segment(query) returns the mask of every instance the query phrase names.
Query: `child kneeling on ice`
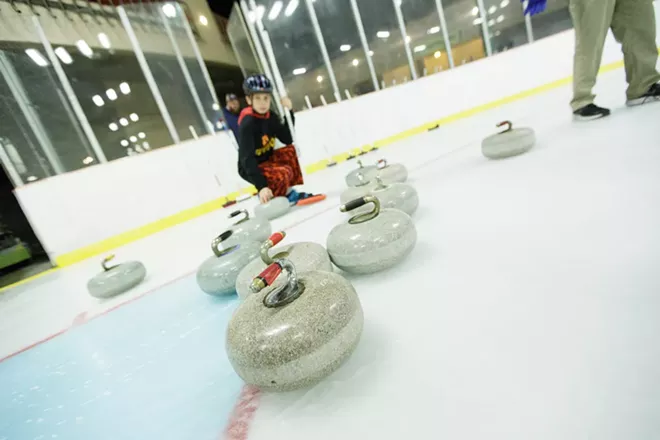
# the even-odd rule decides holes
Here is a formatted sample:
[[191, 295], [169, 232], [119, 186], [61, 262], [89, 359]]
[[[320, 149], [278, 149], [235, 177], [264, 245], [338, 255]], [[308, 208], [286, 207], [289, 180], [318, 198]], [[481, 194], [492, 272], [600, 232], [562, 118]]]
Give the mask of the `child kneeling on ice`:
[[[260, 202], [265, 203], [278, 196], [287, 197], [292, 204], [300, 202], [305, 203], [322, 200], [326, 196], [294, 191], [293, 186], [303, 184], [303, 178], [290, 131], [287, 125], [270, 113], [272, 86], [270, 80], [263, 74], [248, 76], [243, 86], [249, 106], [242, 111], [239, 118], [239, 152], [238, 171], [240, 176], [257, 188]], [[282, 98], [282, 105], [292, 111], [292, 104], [289, 98]], [[275, 138], [279, 139], [286, 147], [275, 150]]]

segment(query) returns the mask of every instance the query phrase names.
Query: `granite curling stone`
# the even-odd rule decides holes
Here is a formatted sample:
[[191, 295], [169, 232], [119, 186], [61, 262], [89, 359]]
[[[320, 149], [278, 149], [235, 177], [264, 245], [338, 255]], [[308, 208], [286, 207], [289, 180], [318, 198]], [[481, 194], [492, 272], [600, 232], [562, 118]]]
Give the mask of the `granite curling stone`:
[[229, 230], [221, 234], [213, 240], [212, 245], [214, 256], [210, 257], [202, 263], [197, 272], [196, 277], [197, 282], [202, 291], [209, 294], [219, 296], [234, 294], [235, 290], [236, 279], [239, 273], [248, 263], [259, 256], [260, 249], [260, 245], [257, 241], [252, 242], [248, 241], [238, 242], [232, 240], [233, 231]]
[[388, 184], [397, 182], [402, 183], [406, 181], [408, 176], [408, 172], [406, 167], [402, 164], [397, 163], [389, 164], [386, 159], [380, 159], [377, 164], [377, 174], [384, 183]]
[[332, 262], [341, 269], [350, 273], [365, 274], [378, 272], [394, 266], [403, 260], [412, 250], [416, 244], [417, 234], [416, 229], [411, 217], [402, 211], [396, 209], [386, 208], [381, 210], [379, 198], [369, 195], [342, 205], [340, 209], [343, 212], [352, 211], [368, 203], [373, 203], [373, 208], [369, 213], [355, 215], [345, 223], [335, 226], [327, 237], [327, 248]]
[[112, 266], [108, 266], [109, 262], [114, 259], [114, 255], [110, 255], [102, 261], [103, 272], [90, 279], [87, 285], [88, 290], [91, 296], [102, 299], [115, 296], [125, 292], [141, 283], [146, 278], [146, 268], [141, 262], [135, 261], [131, 261]]
[[[287, 259], [279, 259], [267, 267], [250, 285], [254, 293], [241, 303], [227, 326], [226, 348], [229, 360], [235, 371], [246, 383], [267, 391], [283, 392], [308, 387], [320, 382], [343, 364], [355, 350], [361, 336], [363, 327], [363, 311], [357, 294], [351, 283], [339, 275], [331, 272], [313, 271], [298, 275], [292, 262]], [[274, 287], [272, 283], [283, 270], [286, 274], [286, 283]]]
[[289, 212], [291, 205], [290, 201], [285, 197], [275, 197], [267, 202], [258, 204], [254, 209], [256, 217], [263, 217], [269, 220], [272, 220], [282, 216]]
[[[243, 299], [251, 295], [250, 286], [254, 278], [276, 259], [285, 258], [290, 260], [298, 269], [299, 273], [304, 273], [310, 271], [325, 271], [332, 272], [333, 270], [329, 255], [324, 247], [318, 243], [310, 242], [300, 242], [278, 246], [271, 250], [271, 249], [282, 241], [286, 235], [284, 232], [276, 232], [266, 241], [261, 245], [260, 252], [260, 257], [253, 260], [241, 270], [236, 280], [236, 291], [239, 297]], [[279, 286], [285, 282], [284, 278], [275, 280], [275, 287]]]
[[[381, 208], [387, 208], [400, 210], [411, 216], [417, 210], [419, 203], [418, 193], [410, 184], [393, 182], [395, 183], [385, 184], [377, 175], [375, 179], [377, 183], [366, 195], [371, 195], [377, 197], [380, 203]], [[370, 209], [367, 205], [346, 213], [353, 215], [367, 213]]]
[[516, 156], [528, 152], [534, 145], [536, 140], [534, 131], [530, 128], [513, 129], [511, 121], [505, 121], [498, 124], [497, 127], [508, 126], [505, 130], [499, 133], [490, 136], [484, 139], [482, 143], [482, 154], [489, 159], [501, 159]]
[[260, 243], [268, 239], [272, 232], [271, 225], [267, 218], [258, 216], [251, 218], [247, 210], [238, 210], [231, 213], [228, 218], [232, 219], [241, 216], [243, 217], [239, 219], [229, 228], [233, 232], [233, 236], [237, 242], [248, 241], [252, 241]]
[[[357, 160], [358, 168], [350, 172], [345, 178], [346, 183], [348, 187], [360, 186], [362, 184], [363, 180], [370, 181], [372, 176], [376, 171], [377, 167], [373, 165], [364, 166], [360, 160]], [[362, 174], [363, 179], [358, 178], [358, 174]]]

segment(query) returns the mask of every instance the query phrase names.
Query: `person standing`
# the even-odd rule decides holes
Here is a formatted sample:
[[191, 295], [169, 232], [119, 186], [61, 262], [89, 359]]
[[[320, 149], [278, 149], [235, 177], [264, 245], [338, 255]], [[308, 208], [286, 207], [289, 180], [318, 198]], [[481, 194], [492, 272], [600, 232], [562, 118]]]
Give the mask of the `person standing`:
[[238, 127], [238, 122], [241, 108], [240, 107], [240, 102], [235, 94], [227, 94], [225, 98], [226, 100], [226, 106], [222, 108], [222, 112], [226, 123], [228, 127], [234, 135], [235, 139], [236, 139], [238, 143], [239, 132]]
[[[576, 44], [574, 57], [573, 94], [571, 105], [575, 120], [593, 120], [610, 115], [610, 110], [594, 104], [595, 96], [592, 92], [601, 63], [604, 45], [608, 30], [611, 29], [616, 40], [622, 45], [628, 89], [627, 90], [627, 106], [635, 106], [660, 100], [660, 74], [656, 68], [658, 57], [658, 51], [656, 43], [656, 24], [653, 0], [569, 0], [569, 9], [574, 25], [576, 36]], [[547, 0], [529, 0], [524, 14], [535, 15], [545, 10]]]

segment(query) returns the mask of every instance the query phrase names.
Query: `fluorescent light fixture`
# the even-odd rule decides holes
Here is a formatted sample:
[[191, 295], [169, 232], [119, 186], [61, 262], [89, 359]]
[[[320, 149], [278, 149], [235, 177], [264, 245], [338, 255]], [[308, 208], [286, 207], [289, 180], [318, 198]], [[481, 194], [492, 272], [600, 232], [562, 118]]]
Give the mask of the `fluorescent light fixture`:
[[104, 47], [106, 49], [110, 49], [111, 47], [111, 43], [107, 34], [103, 33], [99, 33], [97, 37], [98, 37], [99, 42], [103, 48]]
[[478, 25], [482, 24], [483, 20], [479, 17], [480, 18], [476, 18], [473, 22], [474, 25]]
[[434, 54], [434, 56], [436, 59], [441, 57], [441, 53], [440, 51], [436, 51]]
[[358, 66], [359, 64], [359, 60], [357, 59], [353, 59], [352, 64], [354, 66]]
[[133, 143], [137, 142], [137, 138], [136, 136], [132, 136], [129, 138], [130, 142], [134, 142]]
[[323, 80], [324, 79], [323, 76], [319, 75], [316, 79], [318, 83], [321, 83]]
[[413, 50], [415, 52], [421, 52], [425, 50], [426, 49], [426, 45], [417, 45], [419, 46], [415, 46]]
[[499, 36], [501, 35], [501, 31], [499, 30], [498, 29], [495, 33], [495, 36]]
[[291, 16], [293, 13], [297, 8], [299, 4], [299, 0], [290, 0], [284, 12], [285, 16]]
[[117, 131], [119, 128], [117, 124], [113, 122], [109, 124], [109, 129], [112, 131]]
[[131, 93], [131, 89], [127, 82], [122, 82], [119, 86], [121, 92], [126, 95]]
[[345, 44], [340, 46], [340, 50], [343, 52], [346, 52], [350, 50], [351, 48], [351, 46], [347, 44]]
[[150, 150], [150, 146], [148, 142], [147, 143], [146, 141], [142, 143], [142, 145], [146, 150]]
[[283, 7], [283, 2], [279, 0], [273, 4], [267, 18], [272, 21], [276, 19], [279, 15]]
[[199, 18], [199, 23], [204, 26], [207, 26], [208, 24], [208, 20], [204, 15], [200, 15]]
[[124, 126], [124, 127], [128, 125], [129, 123], [127, 119], [125, 118], [121, 118], [119, 121], [120, 125]]
[[177, 14], [176, 9], [173, 4], [168, 3], [164, 5], [163, 4], [162, 9], [164, 13], [167, 17], [172, 18], [176, 17]]
[[76, 45], [78, 49], [81, 53], [89, 58], [92, 58], [93, 54], [93, 52], [90, 46], [85, 41], [81, 39], [76, 42]]
[[220, 107], [218, 103], [213, 103], [212, 106], [213, 110], [218, 111], [220, 110]]
[[99, 95], [94, 95], [92, 99], [95, 104], [100, 107], [104, 105], [104, 101], [102, 97]]
[[377, 35], [378, 38], [385, 39], [389, 37], [390, 36], [390, 32], [388, 31], [378, 31], [376, 35]]
[[72, 57], [70, 55], [67, 50], [63, 47], [59, 47], [54, 50], [54, 51], [57, 56], [63, 63], [67, 64], [71, 64], [73, 61]]
[[428, 29], [427, 32], [429, 34], [434, 34], [439, 33], [441, 29], [440, 28], [439, 26], [435, 26], [433, 27]]
[[38, 178], [35, 176], [29, 176], [27, 179], [28, 182], [32, 182], [37, 180]]
[[495, 25], [495, 21], [494, 19], [490, 19], [488, 22], [488, 26], [493, 26]]
[[82, 160], [83, 164], [88, 165], [94, 162], [94, 158], [90, 157], [92, 156], [88, 156]]
[[479, 16], [479, 8], [476, 6], [471, 10], [471, 14], [476, 17], [478, 14]]
[[139, 134], [138, 132], [138, 138], [143, 139], [147, 138], [146, 137], [146, 134], [144, 132], [140, 132]]
[[372, 50], [370, 50], [369, 53], [370, 56], [373, 56], [374, 55], [374, 51]]
[[131, 120], [131, 121], [135, 122], [139, 121], [139, 117], [138, 114], [134, 113], [131, 113], [129, 116], [129, 117]]
[[117, 93], [113, 90], [115, 89], [109, 88], [111, 89], [106, 90], [106, 96], [112, 101], [116, 100], [117, 98]]
[[26, 49], [25, 52], [38, 66], [44, 67], [49, 65], [48, 61], [44, 58], [42, 54], [37, 50], [32, 48], [28, 49]]
[[503, 22], [505, 18], [504, 15], [499, 15], [496, 20], [498, 24]]
[[129, 146], [129, 142], [127, 140], [123, 140], [119, 143], [124, 147], [128, 147]]
[[494, 5], [492, 6], [488, 9], [488, 13], [492, 15], [493, 14], [497, 11], [497, 6]]
[[508, 6], [510, 3], [510, 1], [508, 0], [502, 0], [502, 2], [500, 4], [500, 8], [504, 8]]
[[306, 68], [296, 68], [298, 69], [294, 69], [293, 72], [294, 75], [301, 75], [305, 73], [306, 73]]

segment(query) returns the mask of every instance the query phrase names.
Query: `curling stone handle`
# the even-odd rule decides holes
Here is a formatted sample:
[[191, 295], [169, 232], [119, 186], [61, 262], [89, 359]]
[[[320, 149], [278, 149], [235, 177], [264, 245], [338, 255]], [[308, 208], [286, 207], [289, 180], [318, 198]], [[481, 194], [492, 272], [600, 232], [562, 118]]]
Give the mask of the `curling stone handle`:
[[280, 231], [272, 234], [261, 246], [260, 251], [260, 255], [263, 262], [268, 265], [274, 263], [274, 260], [270, 257], [269, 252], [270, 249], [282, 241], [286, 235], [285, 231]]
[[108, 266], [107, 264], [116, 257], [114, 256], [116, 255], [112, 254], [107, 256], [103, 259], [101, 264], [104, 271], [108, 271], [115, 267], [117, 266]]
[[382, 180], [380, 176], [381, 175], [376, 175], [375, 179], [376, 179], [378, 185], [377, 188], [380, 189], [384, 189], [388, 187]]
[[271, 247], [273, 247], [280, 243], [284, 238], [287, 234], [283, 231], [279, 231], [274, 233], [269, 237], [269, 241], [272, 243]]
[[388, 163], [386, 159], [384, 158], [382, 159], [380, 159], [377, 163], [377, 168], [379, 169], [383, 169], [387, 167], [388, 165]]
[[222, 257], [226, 252], [226, 250], [221, 250], [220, 247], [221, 244], [233, 235], [233, 231], [227, 230], [216, 237], [212, 242], [211, 246], [212, 250], [216, 257]]
[[348, 212], [372, 202], [374, 206], [370, 212], [356, 215], [348, 221], [352, 224], [361, 223], [372, 219], [379, 215], [380, 211], [380, 202], [378, 198], [372, 195], [369, 195], [353, 200], [341, 206], [340, 209], [341, 212]]
[[364, 168], [364, 166], [361, 160], [357, 160], [357, 163], [360, 169], [363, 168]]
[[237, 225], [246, 221], [250, 219], [249, 212], [246, 210], [237, 210], [233, 212], [227, 217], [230, 219], [234, 218], [242, 214], [244, 217], [235, 222], [234, 225]]
[[273, 262], [256, 277], [253, 280], [250, 286], [250, 288], [253, 293], [257, 293], [269, 286], [272, 285], [276, 278], [280, 275], [282, 271], [282, 267], [279, 262]]
[[512, 130], [512, 122], [507, 120], [499, 123], [497, 125], [498, 129], [500, 127], [507, 126], [507, 128], [503, 131], [499, 133], [501, 134], [506, 133]]
[[261, 273], [259, 277], [255, 278], [251, 287], [252, 291], [256, 293], [261, 290], [267, 285], [272, 285], [278, 275], [284, 271], [287, 275], [287, 283], [270, 291], [263, 299], [263, 304], [268, 308], [275, 308], [283, 306], [296, 300], [304, 291], [304, 285], [298, 281], [297, 272], [292, 262], [287, 259], [279, 259]]

